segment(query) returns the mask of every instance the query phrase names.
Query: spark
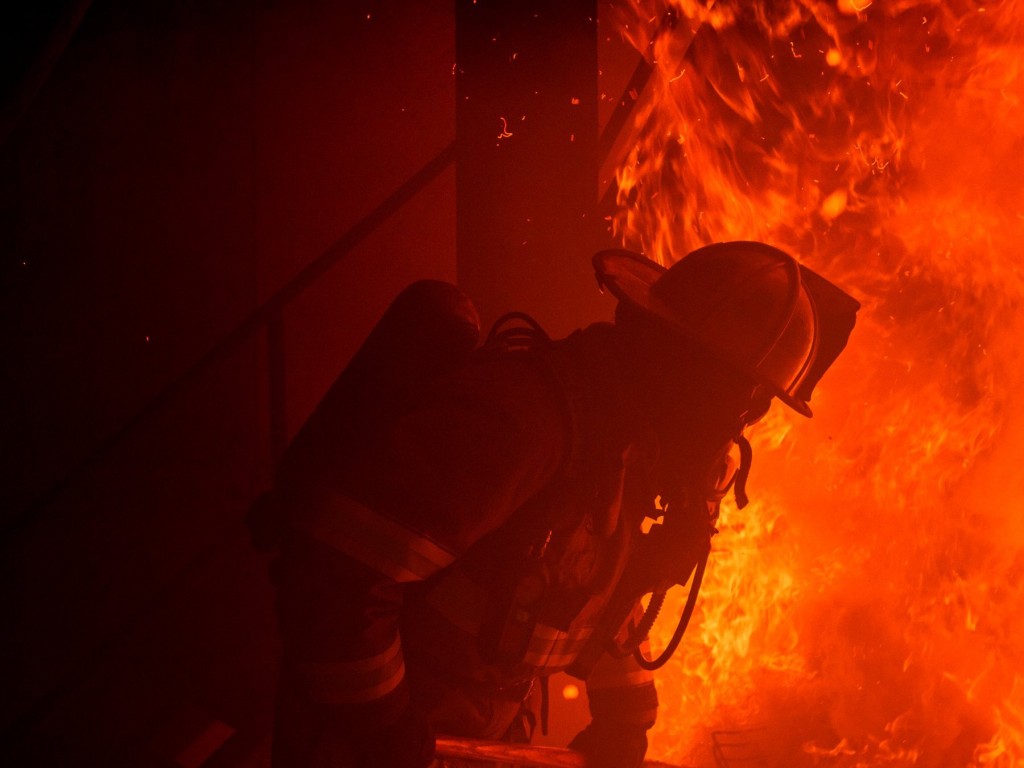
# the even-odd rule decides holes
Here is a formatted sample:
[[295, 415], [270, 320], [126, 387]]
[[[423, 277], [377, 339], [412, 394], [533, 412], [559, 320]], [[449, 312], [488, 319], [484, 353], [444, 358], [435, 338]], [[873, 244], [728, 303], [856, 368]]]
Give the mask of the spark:
[[505, 117], [500, 117], [502, 124], [502, 129], [498, 136], [499, 139], [502, 139], [510, 137], [514, 134], [508, 130], [508, 123]]

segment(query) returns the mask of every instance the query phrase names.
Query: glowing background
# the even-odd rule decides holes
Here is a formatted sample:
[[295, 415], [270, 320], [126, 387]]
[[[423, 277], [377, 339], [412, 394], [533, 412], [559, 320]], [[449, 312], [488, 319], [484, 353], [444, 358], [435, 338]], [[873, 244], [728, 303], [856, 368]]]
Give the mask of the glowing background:
[[[706, 7], [693, 2], [676, 3], [677, 26], [656, 34], [668, 5], [641, 2], [623, 12], [619, 28], [656, 67], [636, 110], [637, 144], [618, 174], [620, 211], [614, 223], [624, 242], [668, 263], [697, 246], [714, 240], [759, 239], [787, 249], [855, 295], [864, 305], [849, 347], [815, 393], [813, 422], [777, 409], [754, 431], [753, 504], [741, 513], [727, 504], [694, 625], [661, 681], [662, 718], [652, 738], [652, 757], [710, 765], [714, 731], [747, 730], [745, 747], [725, 747], [725, 762], [756, 758], [772, 765], [1015, 765], [1024, 759], [1024, 619], [1020, 460], [1024, 426], [1014, 397], [1023, 376], [1015, 344], [1021, 326], [1024, 148], [1021, 70], [1024, 9], [1019, 2], [879, 2], [869, 7], [805, 1], [750, 4], [737, 1]], [[664, 643], [672, 628], [666, 620], [655, 632]], [[704, 24], [688, 49], [689, 28]]]

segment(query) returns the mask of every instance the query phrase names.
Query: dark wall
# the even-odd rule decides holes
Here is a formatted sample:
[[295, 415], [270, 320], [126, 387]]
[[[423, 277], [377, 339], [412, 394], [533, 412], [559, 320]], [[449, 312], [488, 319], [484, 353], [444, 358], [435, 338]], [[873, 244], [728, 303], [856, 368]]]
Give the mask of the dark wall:
[[[0, 762], [11, 765], [187, 764], [226, 738], [237, 759], [265, 737], [276, 643], [264, 559], [249, 548], [242, 519], [251, 500], [269, 481], [272, 423], [292, 435], [391, 298], [412, 279], [454, 279], [454, 172], [442, 164], [398, 205], [379, 207], [454, 139], [453, 22], [450, 2], [137, 2], [97, 0], [0, 150], [0, 252], [2, 259], [0, 422], [3, 438], [0, 664]], [[328, 268], [304, 290], [273, 303], [274, 295], [326, 253]], [[280, 323], [272, 356], [265, 319]]]
[[[0, 459], [0, 765], [244, 766], [265, 760], [277, 652], [266, 558], [250, 548], [243, 518], [253, 498], [267, 486], [273, 462], [398, 290], [417, 278], [456, 278], [455, 173], [455, 8], [451, 0], [132, 2], [125, 0], [55, 0], [5, 14], [0, 157]], [[507, 262], [488, 269], [486, 252], [473, 265], [475, 286], [503, 285], [510, 293], [490, 291], [484, 302], [526, 309], [563, 330], [591, 318], [597, 306], [587, 268], [558, 259], [587, 249], [548, 237], [544, 253], [527, 253], [530, 272]], [[607, 26], [599, 35], [602, 75], [598, 111], [605, 122], [627, 87], [635, 56]], [[564, 744], [582, 711], [560, 720], [556, 700], [554, 736]]]

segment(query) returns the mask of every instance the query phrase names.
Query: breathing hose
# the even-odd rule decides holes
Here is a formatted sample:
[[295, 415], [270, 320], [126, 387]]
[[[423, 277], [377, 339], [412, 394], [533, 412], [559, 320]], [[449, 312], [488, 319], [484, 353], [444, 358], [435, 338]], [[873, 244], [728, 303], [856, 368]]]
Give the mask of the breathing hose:
[[[697, 563], [693, 576], [691, 585], [684, 608], [672, 637], [665, 649], [657, 658], [650, 660], [645, 658], [638, 644], [633, 652], [634, 658], [642, 669], [652, 671], [660, 668], [669, 660], [676, 650], [686, 630], [695, 607], [698, 594], [701, 586], [707, 563], [708, 555], [704, 555]], [[665, 599], [665, 592], [654, 593], [645, 614], [638, 627], [637, 636], [642, 639], [647, 635]], [[660, 601], [655, 606], [655, 598], [660, 595]], [[645, 631], [641, 634], [639, 630], [645, 627]], [[651, 619], [647, 621], [649, 614]]]
[[638, 647], [640, 642], [647, 637], [655, 622], [664, 604], [667, 592], [664, 588], [653, 593], [644, 614], [641, 619], [632, 635], [637, 639], [635, 646]]

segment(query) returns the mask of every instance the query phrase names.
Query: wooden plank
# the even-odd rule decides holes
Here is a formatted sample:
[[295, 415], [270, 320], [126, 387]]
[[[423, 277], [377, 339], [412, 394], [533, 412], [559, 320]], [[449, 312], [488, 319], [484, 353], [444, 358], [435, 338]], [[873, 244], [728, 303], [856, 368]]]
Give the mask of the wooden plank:
[[[586, 768], [587, 764], [586, 758], [579, 752], [567, 749], [452, 737], [438, 737], [437, 742], [437, 757], [474, 760], [483, 762], [512, 764], [521, 768]], [[666, 763], [648, 760], [643, 763], [644, 768], [682, 768]]]

